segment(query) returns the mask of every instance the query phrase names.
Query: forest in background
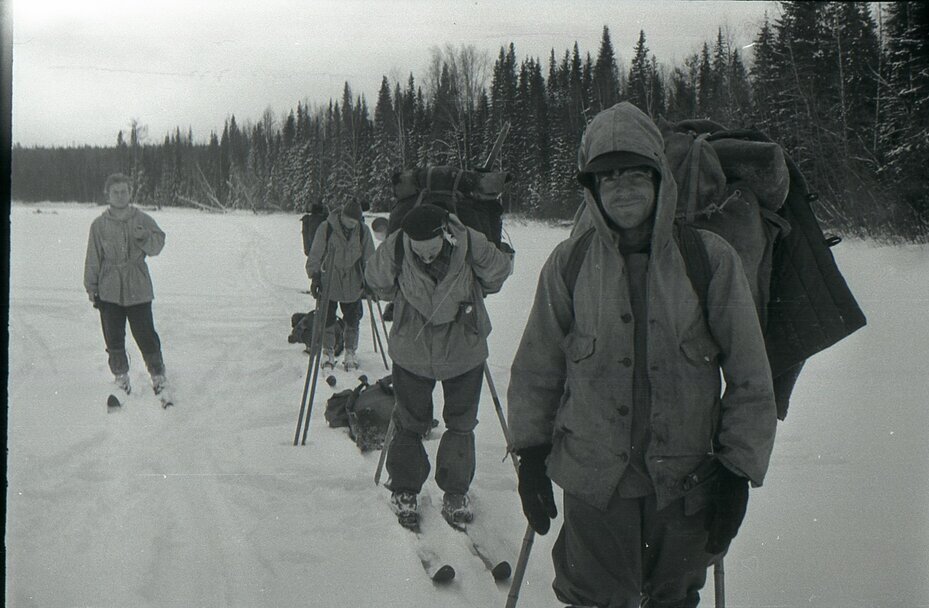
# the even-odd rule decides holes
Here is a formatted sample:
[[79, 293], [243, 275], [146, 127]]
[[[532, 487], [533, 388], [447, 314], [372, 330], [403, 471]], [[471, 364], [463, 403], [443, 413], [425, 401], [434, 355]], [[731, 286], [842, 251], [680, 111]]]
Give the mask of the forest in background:
[[780, 16], [765, 21], [752, 42], [752, 60], [748, 63], [723, 30], [680, 64], [668, 66], [650, 52], [644, 30], [634, 44], [629, 65], [619, 62], [607, 24], [595, 57], [577, 46], [542, 57], [519, 58], [512, 42], [494, 57], [471, 46], [433, 48], [424, 75], [391, 82], [385, 75], [373, 107], [346, 82], [341, 99], [322, 104], [299, 103], [282, 117], [268, 110], [256, 120], [228, 116], [220, 133], [211, 132], [205, 144], [179, 126], [160, 141], [150, 140], [146, 127], [137, 121], [116, 134], [114, 146], [52, 147], [12, 147], [12, 200], [103, 201], [102, 184], [109, 173], [119, 170], [131, 176], [135, 203], [147, 206], [189, 206], [212, 210], [301, 211], [317, 200], [333, 208], [355, 197], [375, 211], [386, 210], [392, 202], [391, 173], [423, 164], [447, 164], [469, 169], [480, 166], [504, 122], [513, 126], [494, 168], [512, 173], [514, 179], [503, 197], [505, 211], [540, 218], [570, 218], [582, 198], [575, 178], [577, 149], [586, 123], [600, 110], [627, 99], [657, 119], [709, 118], [730, 128], [757, 128], [782, 145], [798, 164], [818, 197], [813, 207], [823, 226], [840, 233], [896, 241], [929, 242], [929, 15], [929, 2], [882, 2], [878, 11], [865, 2], [783, 2]]

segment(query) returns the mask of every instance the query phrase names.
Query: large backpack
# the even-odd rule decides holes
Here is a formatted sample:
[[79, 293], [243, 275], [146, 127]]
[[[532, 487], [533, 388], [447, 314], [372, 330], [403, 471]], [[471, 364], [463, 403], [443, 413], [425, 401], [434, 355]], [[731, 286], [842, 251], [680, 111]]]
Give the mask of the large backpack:
[[399, 229], [406, 214], [419, 204], [431, 204], [439, 206], [456, 215], [464, 225], [482, 232], [491, 242], [500, 248], [502, 240], [502, 220], [503, 208], [499, 198], [511, 177], [507, 172], [464, 170], [452, 166], [437, 165], [414, 168], [393, 174], [392, 179], [395, 200], [389, 212], [388, 234]]
[[[694, 228], [707, 229], [725, 238], [740, 255], [755, 301], [773, 377], [778, 418], [785, 419], [791, 393], [805, 360], [864, 326], [866, 320], [840, 272], [829, 249], [841, 240], [835, 237], [825, 238], [809, 204], [815, 199], [798, 167], [777, 144], [757, 130], [729, 130], [708, 120], [689, 120], [674, 124], [658, 121], [665, 141], [665, 152], [679, 190], [675, 235], [692, 284], [706, 313], [706, 298], [710, 276], [706, 251]], [[566, 280], [574, 281], [593, 235], [578, 238], [565, 270]]]
[[394, 408], [395, 399], [392, 384], [392, 376], [388, 375], [371, 384], [367, 384], [367, 378], [362, 376], [357, 387], [334, 393], [327, 402], [325, 418], [332, 428], [349, 427], [349, 436], [356, 444], [362, 452], [383, 448], [385, 437]]
[[328, 214], [325, 207], [318, 205], [314, 205], [309, 212], [305, 214], [301, 217], [303, 246], [305, 255], [308, 256], [311, 249], [314, 237], [318, 228], [326, 219]]

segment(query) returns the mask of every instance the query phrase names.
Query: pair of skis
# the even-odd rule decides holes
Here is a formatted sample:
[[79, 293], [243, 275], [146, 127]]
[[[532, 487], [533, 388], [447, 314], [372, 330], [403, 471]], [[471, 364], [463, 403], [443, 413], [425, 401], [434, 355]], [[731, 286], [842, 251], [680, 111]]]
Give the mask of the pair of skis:
[[[492, 532], [478, 523], [462, 524], [446, 522], [454, 529], [468, 537], [470, 552], [481, 560], [496, 582], [505, 581], [511, 576], [512, 570], [510, 563], [506, 560], [499, 557], [502, 553], [501, 548], [497, 544]], [[449, 583], [457, 576], [454, 567], [444, 561], [436, 550], [430, 546], [424, 533], [418, 526], [408, 528], [414, 535], [416, 542], [416, 551], [425, 572], [434, 583], [441, 584]], [[431, 502], [426, 495], [420, 505], [421, 511], [429, 507]]]
[[[128, 393], [122, 400], [115, 394], [111, 393], [107, 398], [107, 412], [112, 413], [121, 409], [128, 398]], [[156, 394], [160, 402], [163, 409], [173, 406], [175, 401], [171, 398], [164, 389]]]

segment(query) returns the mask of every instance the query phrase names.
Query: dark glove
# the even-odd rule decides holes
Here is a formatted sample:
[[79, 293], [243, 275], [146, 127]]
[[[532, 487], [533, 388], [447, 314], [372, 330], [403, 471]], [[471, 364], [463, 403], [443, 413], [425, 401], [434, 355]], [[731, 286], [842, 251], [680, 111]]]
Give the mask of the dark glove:
[[732, 472], [723, 466], [719, 466], [719, 471], [707, 510], [705, 528], [709, 532], [705, 550], [711, 554], [718, 554], [727, 550], [731, 541], [736, 535], [746, 513], [749, 491], [749, 480]]
[[505, 242], [501, 242], [499, 249], [509, 257], [512, 262], [515, 257], [515, 251], [510, 244]]
[[319, 273], [315, 273], [311, 278], [310, 295], [315, 299], [319, 299], [321, 292], [321, 279]]
[[553, 447], [549, 444], [544, 444], [521, 449], [516, 452], [519, 456], [518, 489], [522, 504], [523, 511], [530, 525], [534, 531], [541, 535], [546, 534], [550, 528], [551, 519], [557, 516], [557, 510], [553, 494], [552, 483], [546, 472], [545, 460]]
[[394, 316], [394, 302], [389, 302], [384, 308], [382, 315], [383, 320], [386, 322], [393, 322]]
[[90, 299], [92, 303], [92, 305], [95, 309], [99, 309], [101, 300], [100, 299], [98, 294], [95, 293], [90, 295]]

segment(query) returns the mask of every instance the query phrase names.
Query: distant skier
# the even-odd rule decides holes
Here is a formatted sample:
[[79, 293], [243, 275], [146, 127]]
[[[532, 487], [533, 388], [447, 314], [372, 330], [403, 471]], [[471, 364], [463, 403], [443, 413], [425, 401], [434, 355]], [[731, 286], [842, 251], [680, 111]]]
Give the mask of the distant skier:
[[436, 206], [424, 203], [407, 213], [400, 228], [386, 238], [370, 262], [366, 272], [367, 283], [378, 298], [395, 302], [394, 319], [388, 342], [388, 352], [393, 361], [392, 378], [397, 403], [394, 418], [396, 431], [388, 448], [386, 467], [390, 476], [391, 502], [402, 525], [416, 530], [419, 518], [417, 497], [431, 470], [421, 439], [432, 428], [433, 408], [432, 394], [437, 380], [443, 382], [445, 430], [437, 451], [435, 480], [444, 493], [442, 513], [450, 523], [467, 523], [473, 518], [468, 493], [475, 470], [474, 431], [483, 378], [483, 366], [488, 354], [487, 339], [492, 327], [483, 299], [484, 294], [497, 292], [512, 271], [512, 259], [490, 243], [482, 233], [464, 226], [456, 216]]
[[372, 236], [368, 227], [363, 221], [361, 206], [353, 200], [329, 214], [325, 222], [318, 227], [306, 265], [307, 274], [311, 280], [311, 295], [318, 300], [329, 282], [327, 321], [323, 337], [321, 366], [326, 370], [335, 368], [336, 322], [336, 309], [340, 306], [344, 325], [344, 335], [345, 353], [343, 365], [347, 372], [358, 368], [357, 352], [360, 322], [363, 316], [364, 276], [366, 262], [373, 254], [375, 249]]
[[129, 363], [125, 347], [125, 329], [127, 320], [151, 377], [154, 392], [159, 395], [166, 387], [167, 383], [160, 339], [155, 329], [152, 311], [153, 287], [145, 257], [159, 255], [165, 243], [165, 234], [150, 216], [130, 204], [130, 180], [125, 174], [115, 173], [107, 178], [104, 189], [109, 207], [91, 223], [84, 267], [84, 286], [93, 305], [99, 310], [110, 370], [114, 374], [116, 384], [128, 394], [131, 389], [129, 375]]
[[[599, 113], [588, 125], [579, 149], [579, 175], [594, 232], [579, 266], [566, 270], [582, 237], [575, 236], [557, 245], [542, 269], [535, 298], [513, 365], [508, 391], [509, 428], [519, 459], [519, 493], [527, 520], [538, 533], [545, 535], [556, 512], [552, 480], [564, 489], [564, 523], [553, 548], [555, 595], [563, 602], [581, 606], [640, 606], [686, 608], [697, 606], [709, 564], [727, 550], [745, 515], [750, 483], [760, 487], [767, 469], [775, 434], [776, 416], [770, 369], [752, 295], [738, 255], [722, 237], [702, 230], [698, 233], [709, 259], [709, 281], [705, 315], [672, 232], [677, 192], [664, 152], [661, 134], [648, 116], [626, 101]], [[721, 394], [720, 370], [726, 379], [725, 394]]]

